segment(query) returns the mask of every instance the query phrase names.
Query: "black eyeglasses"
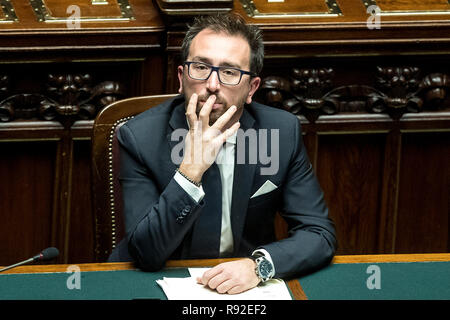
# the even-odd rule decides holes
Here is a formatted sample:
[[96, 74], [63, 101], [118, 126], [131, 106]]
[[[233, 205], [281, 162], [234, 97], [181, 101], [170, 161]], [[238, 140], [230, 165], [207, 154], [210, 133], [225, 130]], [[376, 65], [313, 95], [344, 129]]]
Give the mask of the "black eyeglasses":
[[206, 80], [209, 78], [213, 71], [217, 72], [220, 83], [233, 86], [239, 84], [244, 74], [252, 76], [256, 76], [254, 73], [247, 71], [242, 70], [237, 68], [225, 66], [214, 66], [206, 63], [191, 61], [186, 61], [184, 64], [188, 66], [188, 73], [191, 78], [197, 80]]

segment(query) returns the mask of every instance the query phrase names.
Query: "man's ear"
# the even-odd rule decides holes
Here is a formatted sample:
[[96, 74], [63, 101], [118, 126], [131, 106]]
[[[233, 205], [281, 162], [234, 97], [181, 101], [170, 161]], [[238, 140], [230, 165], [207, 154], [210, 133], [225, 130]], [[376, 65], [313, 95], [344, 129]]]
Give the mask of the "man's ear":
[[184, 67], [180, 65], [177, 69], [177, 74], [179, 81], [179, 88], [178, 92], [181, 94], [183, 91], [183, 79]]
[[255, 77], [250, 80], [250, 88], [249, 92], [247, 96], [246, 103], [249, 104], [252, 102], [252, 98], [255, 93], [259, 87], [261, 82], [261, 78], [257, 77]]

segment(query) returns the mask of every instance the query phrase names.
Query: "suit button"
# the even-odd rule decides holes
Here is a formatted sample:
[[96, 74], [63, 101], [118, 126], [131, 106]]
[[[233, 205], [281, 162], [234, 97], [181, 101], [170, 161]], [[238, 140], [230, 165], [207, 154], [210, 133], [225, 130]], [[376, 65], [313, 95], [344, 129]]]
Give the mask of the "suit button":
[[184, 219], [188, 216], [191, 211], [191, 206], [187, 205], [180, 213], [178, 217], [177, 216], [176, 221], [180, 224], [184, 223]]
[[180, 224], [183, 224], [184, 222], [184, 216], [179, 216], [176, 218], [176, 222]]
[[186, 206], [183, 210], [182, 209], [181, 216], [185, 217], [190, 213], [191, 209], [191, 207], [189, 206]]

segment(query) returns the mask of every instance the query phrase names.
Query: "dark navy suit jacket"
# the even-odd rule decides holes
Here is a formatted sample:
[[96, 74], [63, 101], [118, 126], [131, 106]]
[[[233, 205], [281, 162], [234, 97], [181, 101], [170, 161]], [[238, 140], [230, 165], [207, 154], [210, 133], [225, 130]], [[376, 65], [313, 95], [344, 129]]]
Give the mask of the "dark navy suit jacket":
[[[303, 143], [299, 119], [288, 112], [253, 102], [246, 106], [240, 120], [242, 131], [266, 129], [268, 133], [275, 128], [279, 133], [279, 168], [274, 175], [263, 175], [261, 169], [270, 166], [259, 161], [255, 163], [248, 158], [243, 164], [235, 163], [231, 211], [231, 221], [234, 243], [233, 257], [249, 256], [255, 248], [263, 248], [269, 252], [275, 265], [276, 277], [285, 278], [314, 270], [329, 263], [336, 251], [336, 242], [334, 224], [329, 218], [322, 191], [314, 174]], [[124, 200], [125, 223], [129, 253], [142, 269], [157, 270], [163, 267], [167, 259], [218, 258], [219, 251], [198, 254], [209, 244], [209, 240], [194, 243], [194, 239], [200, 239], [214, 230], [202, 226], [197, 220], [208, 219], [208, 195], [197, 204], [173, 178], [178, 165], [172, 161], [171, 154], [180, 141], [172, 141], [172, 131], [182, 128], [187, 129], [184, 97], [178, 96], [140, 114], [122, 126], [117, 134], [120, 146], [121, 168], [120, 178]], [[289, 237], [278, 242], [275, 238], [273, 220], [278, 210], [288, 223]], [[260, 196], [250, 198], [268, 179], [279, 188]], [[220, 239], [220, 231], [211, 236]], [[248, 154], [251, 146], [247, 145], [245, 149]], [[268, 139], [269, 153], [271, 145]]]

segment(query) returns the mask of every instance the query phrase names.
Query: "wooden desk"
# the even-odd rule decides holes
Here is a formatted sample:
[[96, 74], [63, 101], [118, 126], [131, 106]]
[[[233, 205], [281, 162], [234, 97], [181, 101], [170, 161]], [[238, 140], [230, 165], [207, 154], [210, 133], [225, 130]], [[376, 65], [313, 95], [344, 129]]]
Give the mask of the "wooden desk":
[[[66, 272], [67, 268], [71, 265], [67, 264], [55, 264], [51, 265], [27, 265], [8, 270], [1, 274], [17, 274], [40, 273]], [[100, 271], [134, 270], [136, 268], [133, 263], [125, 262], [118, 263], [94, 263], [76, 264], [80, 269], [81, 272]], [[165, 268], [201, 267], [211, 267], [223, 262], [231, 261], [235, 259], [206, 259], [204, 260], [190, 260], [168, 261]], [[298, 300], [305, 300], [306, 297], [299, 283], [295, 278], [287, 282], [288, 285], [294, 298]]]
[[[298, 300], [304, 300], [310, 298], [309, 291], [313, 300], [318, 296], [308, 290], [312, 285], [317, 292], [316, 282], [325, 282], [329, 287], [325, 288], [324, 292], [333, 291], [333, 285], [330, 281], [330, 270], [334, 270], [331, 274], [343, 279], [353, 276], [354, 275], [344, 274], [339, 275], [339, 272], [346, 272], [344, 268], [336, 272], [339, 267], [346, 265], [350, 267], [357, 266], [363, 273], [364, 286], [366, 277], [371, 276], [365, 274], [366, 266], [374, 264], [386, 269], [416, 264], [424, 262], [441, 262], [445, 263], [444, 270], [440, 264], [440, 269], [445, 271], [431, 275], [444, 285], [441, 299], [449, 299], [450, 290], [444, 288], [447, 280], [450, 280], [450, 269], [445, 268], [450, 260], [450, 253], [444, 253], [440, 254], [411, 254], [389, 255], [362, 255], [336, 256], [333, 260], [330, 266], [318, 271], [311, 275], [287, 281], [290, 290], [294, 298]], [[69, 265], [63, 264], [56, 265], [31, 265], [18, 267], [1, 273], [0, 278], [0, 288], [1, 286], [1, 275], [10, 274], [59, 273], [65, 273]], [[88, 263], [86, 264], [77, 264], [81, 272], [100, 271], [136, 270], [135, 266], [131, 263]], [[222, 262], [229, 261], [233, 259], [213, 259], [209, 260], [191, 260], [169, 261], [166, 266], [166, 270], [172, 270], [176, 268], [197, 267], [210, 267]], [[344, 292], [341, 296], [332, 296], [331, 299], [346, 299], [346, 297], [354, 298], [356, 293], [346, 293], [341, 286], [346, 286], [347, 290], [351, 290], [351, 284], [347, 287], [347, 283], [342, 284], [334, 282], [335, 288], [340, 287], [340, 291]], [[395, 299], [395, 293], [389, 292], [386, 298], [380, 297], [383, 299]], [[405, 275], [416, 282], [417, 279], [416, 274]], [[328, 295], [322, 296], [319, 295], [319, 299], [330, 299]], [[315, 282], [311, 281], [311, 277], [320, 280]], [[337, 282], [346, 280], [334, 279]], [[301, 286], [305, 284], [309, 285], [306, 288]], [[440, 288], [433, 288], [434, 292]], [[409, 284], [404, 289], [408, 290]], [[432, 264], [420, 264], [429, 266]], [[423, 299], [423, 293], [419, 298]], [[125, 297], [121, 299], [127, 299], [131, 297]], [[402, 291], [401, 286], [398, 290]], [[365, 299], [363, 295], [361, 299]]]

